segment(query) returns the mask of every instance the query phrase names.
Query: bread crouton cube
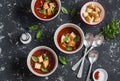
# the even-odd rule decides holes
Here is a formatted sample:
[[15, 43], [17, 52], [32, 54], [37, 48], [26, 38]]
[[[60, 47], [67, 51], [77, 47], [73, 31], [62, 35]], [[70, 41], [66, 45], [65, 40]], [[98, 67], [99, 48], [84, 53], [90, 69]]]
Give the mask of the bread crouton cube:
[[88, 23], [92, 23], [94, 19], [94, 17], [87, 16], [85, 19]]
[[65, 42], [64, 41], [65, 35], [62, 35], [61, 39], [61, 43]]
[[38, 57], [38, 60], [40, 63], [43, 62], [43, 58], [42, 55]]
[[68, 44], [68, 46], [75, 47], [76, 43], [75, 41], [70, 41]]
[[93, 9], [95, 8], [95, 5], [94, 4], [90, 4], [86, 7]]
[[49, 16], [52, 15], [52, 12], [50, 8], [48, 8], [47, 11], [47, 13]]
[[49, 3], [51, 9], [52, 8], [54, 7], [55, 9], [56, 5], [55, 3]]
[[69, 36], [71, 40], [75, 40], [74, 39], [76, 36], [77, 35], [73, 32], [71, 32]]
[[44, 68], [47, 68], [49, 64], [49, 60], [44, 60], [43, 63]]
[[101, 9], [97, 6], [96, 5], [95, 10], [96, 12], [100, 13], [101, 11]]
[[37, 69], [41, 69], [41, 64], [39, 63], [35, 63], [35, 68]]
[[83, 15], [83, 17], [87, 17], [89, 15], [88, 12], [84, 12]]
[[90, 8], [86, 8], [86, 12], [90, 13], [93, 12], [93, 9]]
[[48, 9], [49, 7], [48, 3], [46, 1], [43, 6], [43, 9]]

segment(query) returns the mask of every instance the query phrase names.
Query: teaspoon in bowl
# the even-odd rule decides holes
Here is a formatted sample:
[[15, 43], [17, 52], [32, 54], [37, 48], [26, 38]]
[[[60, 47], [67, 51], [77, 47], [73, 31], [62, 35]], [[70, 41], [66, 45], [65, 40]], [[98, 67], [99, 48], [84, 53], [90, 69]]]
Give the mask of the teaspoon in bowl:
[[93, 63], [98, 59], [98, 51], [94, 50], [93, 50], [89, 52], [88, 57], [88, 58], [90, 62], [90, 66], [89, 70], [86, 81], [90, 81], [90, 75]]

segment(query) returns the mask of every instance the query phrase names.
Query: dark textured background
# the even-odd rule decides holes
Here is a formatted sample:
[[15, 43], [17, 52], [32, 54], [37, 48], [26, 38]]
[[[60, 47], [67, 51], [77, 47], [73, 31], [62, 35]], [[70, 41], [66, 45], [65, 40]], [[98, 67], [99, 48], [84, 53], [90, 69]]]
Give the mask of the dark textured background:
[[[84, 33], [89, 32], [93, 33], [94, 35], [100, 32], [102, 28], [108, 24], [112, 19], [116, 17], [116, 18], [120, 19], [120, 0], [98, 0], [105, 8], [106, 12], [106, 16], [104, 21], [99, 25], [95, 27], [85, 25], [80, 19], [79, 12], [82, 5], [89, 0], [61, 0], [61, 4], [69, 10], [73, 9], [71, 8], [76, 8], [77, 10], [77, 15], [71, 19], [70, 15], [65, 15], [61, 12], [58, 16], [58, 17], [53, 20], [48, 22], [44, 22], [39, 20], [32, 15], [30, 7], [31, 3], [31, 0], [0, 0], [0, 81], [85, 81], [88, 72], [89, 62], [88, 60], [85, 60], [84, 70], [83, 72], [83, 76], [80, 80], [76, 77], [78, 70], [74, 72], [70, 69], [78, 60], [82, 55], [84, 50], [84, 46], [78, 53], [72, 55], [68, 55], [64, 54], [57, 49], [53, 41], [53, 38], [55, 30], [61, 25], [68, 22], [73, 23], [78, 25], [83, 29]], [[59, 63], [57, 70], [50, 76], [42, 78], [34, 75], [28, 70], [26, 63], [26, 59], [28, 54], [33, 48], [37, 46], [40, 46], [43, 45], [51, 47], [57, 54], [58, 55], [65, 56], [68, 60], [68, 64], [66, 65], [65, 66]], [[99, 47], [95, 48], [99, 51], [99, 59], [94, 64], [92, 69], [92, 73], [95, 69], [99, 68], [103, 68], [108, 72], [109, 76], [108, 81], [119, 81], [120, 79], [120, 44], [119, 39], [120, 41], [120, 35], [118, 35], [117, 38], [108, 42], [105, 41], [103, 45]], [[21, 44], [19, 40], [19, 36], [24, 32], [30, 32], [32, 36], [33, 38], [31, 43], [26, 45]], [[27, 29], [30, 26], [35, 24], [39, 24], [39, 29], [43, 29], [45, 31], [44, 32], [43, 36], [39, 39], [35, 39], [35, 34], [37, 31], [32, 32]]]

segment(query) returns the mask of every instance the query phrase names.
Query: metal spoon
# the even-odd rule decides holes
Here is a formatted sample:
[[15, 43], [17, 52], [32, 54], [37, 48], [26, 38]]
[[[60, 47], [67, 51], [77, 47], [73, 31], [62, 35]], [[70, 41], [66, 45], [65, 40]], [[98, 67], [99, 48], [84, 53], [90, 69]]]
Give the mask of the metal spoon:
[[[103, 43], [104, 39], [104, 36], [100, 34], [99, 34], [95, 36], [94, 40], [90, 49], [86, 52], [85, 56], [95, 47], [99, 46]], [[78, 67], [83, 59], [83, 56], [74, 66], [73, 64], [72, 70], [75, 71]]]
[[85, 36], [84, 44], [85, 46], [85, 50], [82, 62], [79, 70], [78, 73], [77, 77], [80, 78], [82, 77], [83, 68], [86, 54], [88, 48], [92, 45], [94, 37], [93, 34], [89, 33], [88, 32]]
[[90, 75], [93, 63], [98, 59], [98, 52], [95, 50], [93, 50], [89, 52], [88, 57], [88, 58], [90, 62], [90, 67], [86, 81], [90, 81]]

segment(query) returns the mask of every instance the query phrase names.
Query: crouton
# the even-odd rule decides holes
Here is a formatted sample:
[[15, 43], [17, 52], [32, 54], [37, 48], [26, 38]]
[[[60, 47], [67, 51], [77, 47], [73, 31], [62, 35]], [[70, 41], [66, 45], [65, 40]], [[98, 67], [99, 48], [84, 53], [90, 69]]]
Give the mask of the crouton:
[[49, 16], [52, 15], [52, 12], [50, 8], [48, 8], [47, 11], [47, 13]]
[[49, 60], [44, 60], [43, 63], [44, 68], [47, 68], [49, 64]]
[[39, 63], [35, 63], [35, 68], [37, 69], [41, 69], [41, 64]]
[[94, 17], [87, 16], [85, 19], [88, 23], [92, 23], [94, 19]]
[[93, 9], [89, 8], [86, 8], [86, 12], [90, 13], [94, 10]]
[[70, 41], [68, 44], [68, 46], [75, 47], [76, 43], [75, 41]]
[[89, 4], [87, 7], [91, 9], [94, 9], [95, 7], [95, 5], [93, 4]]
[[101, 9], [97, 6], [96, 5], [95, 10], [96, 12], [100, 13], [101, 11]]
[[44, 8], [45, 10], [49, 8], [49, 6], [47, 2], [45, 2], [43, 6], [43, 10]]
[[39, 55], [38, 60], [40, 63], [43, 62], [43, 58], [44, 57], [40, 56]]
[[49, 3], [51, 9], [52, 8], [54, 7], [55, 9], [56, 5], [55, 3]]
[[83, 15], [83, 17], [87, 17], [89, 15], [88, 12], [84, 12]]
[[64, 41], [65, 35], [62, 35], [61, 39], [61, 43], [65, 42]]
[[74, 39], [76, 36], [77, 35], [73, 32], [71, 32], [69, 36], [71, 40], [75, 40]]

